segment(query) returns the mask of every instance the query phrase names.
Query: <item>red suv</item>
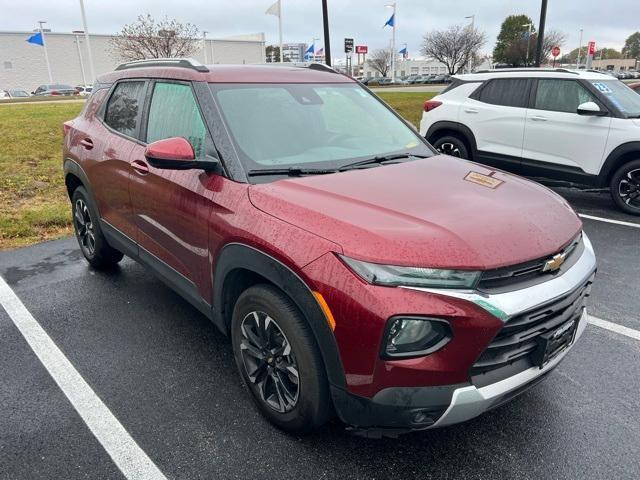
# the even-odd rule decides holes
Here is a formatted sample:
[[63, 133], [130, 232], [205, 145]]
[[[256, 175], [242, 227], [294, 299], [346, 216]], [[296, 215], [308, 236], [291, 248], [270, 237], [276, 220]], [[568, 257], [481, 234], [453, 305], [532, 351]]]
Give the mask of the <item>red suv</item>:
[[81, 115], [64, 125], [64, 169], [78, 243], [87, 261], [95, 268], [112, 267], [126, 255], [145, 265], [229, 335], [238, 369], [261, 412], [273, 423], [291, 432], [316, 428], [335, 414], [350, 427], [373, 434], [425, 429], [465, 421], [509, 400], [541, 379], [559, 363], [587, 326], [585, 304], [596, 269], [595, 254], [578, 217], [564, 200], [543, 186], [482, 165], [438, 154], [408, 123], [359, 83], [322, 65], [250, 66], [204, 66], [188, 59], [130, 62], [99, 78]]

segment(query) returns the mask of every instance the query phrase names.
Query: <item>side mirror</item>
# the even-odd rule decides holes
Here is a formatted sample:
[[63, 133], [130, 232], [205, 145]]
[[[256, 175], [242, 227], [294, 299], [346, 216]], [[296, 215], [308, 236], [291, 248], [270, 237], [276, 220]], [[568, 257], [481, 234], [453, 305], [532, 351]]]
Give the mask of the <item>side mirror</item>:
[[607, 112], [600, 109], [598, 105], [594, 102], [586, 102], [579, 105], [577, 111], [578, 115], [596, 116], [600, 116], [607, 115]]
[[216, 159], [196, 160], [194, 150], [191, 144], [184, 137], [174, 137], [153, 142], [148, 145], [145, 150], [145, 155], [150, 165], [156, 168], [177, 170], [196, 169], [211, 170], [219, 167], [219, 161]]

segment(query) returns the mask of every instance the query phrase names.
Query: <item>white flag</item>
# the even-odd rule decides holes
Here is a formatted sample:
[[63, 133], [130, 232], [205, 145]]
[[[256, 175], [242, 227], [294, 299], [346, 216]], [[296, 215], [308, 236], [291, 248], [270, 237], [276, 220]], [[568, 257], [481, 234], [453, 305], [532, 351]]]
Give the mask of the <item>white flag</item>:
[[278, 0], [266, 10], [265, 14], [269, 15], [273, 15], [279, 17], [280, 17], [280, 0]]

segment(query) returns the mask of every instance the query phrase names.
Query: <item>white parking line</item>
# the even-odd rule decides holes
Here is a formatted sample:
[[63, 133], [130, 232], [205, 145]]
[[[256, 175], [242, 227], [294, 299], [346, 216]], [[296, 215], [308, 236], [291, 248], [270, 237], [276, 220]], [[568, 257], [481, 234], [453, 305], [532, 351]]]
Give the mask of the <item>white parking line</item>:
[[615, 224], [627, 226], [635, 228], [640, 228], [640, 224], [629, 222], [612, 219], [584, 214], [579, 213], [578, 216], [587, 219], [598, 221]]
[[589, 323], [604, 329], [626, 336], [640, 341], [640, 331], [605, 320], [589, 315]]
[[166, 480], [164, 475], [130, 435], [109, 409], [96, 394], [31, 314], [2, 277], [0, 277], [0, 303], [36, 355], [100, 443], [127, 479]]

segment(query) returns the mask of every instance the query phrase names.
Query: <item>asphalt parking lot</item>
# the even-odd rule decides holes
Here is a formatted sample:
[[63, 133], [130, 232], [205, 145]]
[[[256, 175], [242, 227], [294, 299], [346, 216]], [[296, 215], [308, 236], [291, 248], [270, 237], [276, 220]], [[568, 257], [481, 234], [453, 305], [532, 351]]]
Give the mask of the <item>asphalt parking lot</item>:
[[[583, 216], [584, 224], [598, 254], [599, 270], [590, 301], [590, 314], [631, 330], [614, 331], [590, 324], [579, 343], [548, 379], [509, 404], [462, 425], [375, 441], [351, 435], [337, 422], [303, 438], [288, 435], [276, 430], [258, 415], [239, 379], [228, 342], [203, 316], [141, 267], [126, 259], [116, 271], [105, 273], [88, 269], [72, 237], [0, 254], [0, 275], [29, 312], [8, 308], [5, 294], [0, 314], [0, 479], [242, 478], [259, 479], [390, 478], [521, 478], [640, 479], [640, 360], [640, 220], [614, 211], [607, 194], [558, 189]], [[40, 360], [16, 325], [29, 321], [29, 313], [64, 356]], [[80, 376], [58, 379], [69, 389], [79, 388], [73, 404], [83, 406], [83, 415], [77, 412], [44, 365], [64, 371], [65, 359]], [[37, 336], [39, 330], [31, 324], [31, 333]]]

